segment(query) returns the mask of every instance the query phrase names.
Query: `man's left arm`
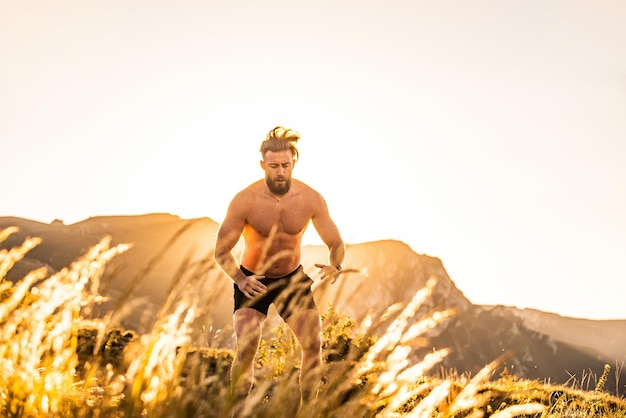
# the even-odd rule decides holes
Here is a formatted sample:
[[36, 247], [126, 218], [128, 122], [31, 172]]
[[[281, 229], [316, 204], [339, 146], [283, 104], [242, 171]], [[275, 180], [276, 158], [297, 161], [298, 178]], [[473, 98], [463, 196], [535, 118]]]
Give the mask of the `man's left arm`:
[[331, 219], [327, 205], [323, 198], [319, 195], [320, 201], [317, 210], [312, 218], [312, 223], [320, 237], [329, 249], [329, 265], [321, 264], [316, 264], [321, 270], [321, 279], [332, 278], [331, 284], [335, 281], [338, 275], [345, 258], [345, 246], [338, 229], [333, 220]]

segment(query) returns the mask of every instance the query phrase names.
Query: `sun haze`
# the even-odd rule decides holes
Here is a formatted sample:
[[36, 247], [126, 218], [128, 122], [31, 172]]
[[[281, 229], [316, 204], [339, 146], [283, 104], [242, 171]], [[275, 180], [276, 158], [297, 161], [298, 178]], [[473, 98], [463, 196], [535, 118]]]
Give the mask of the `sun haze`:
[[[259, 145], [269, 129], [281, 124], [302, 133], [294, 176], [321, 191], [347, 243], [391, 238], [405, 241], [416, 251], [441, 258], [452, 279], [472, 302], [531, 307], [570, 316], [593, 318], [626, 318], [626, 260], [626, 166], [622, 161], [626, 151], [626, 55], [624, 51], [626, 5], [623, 1], [573, 2], [567, 0], [511, 2], [484, 0], [467, 3], [408, 1], [374, 2], [314, 2], [304, 5], [283, 1], [253, 3], [190, 1], [176, 4], [162, 1], [106, 2], [60, 1], [52, 3], [4, 2], [0, 7], [0, 50], [4, 64], [0, 68], [0, 173], [4, 179], [0, 215], [24, 217], [45, 222], [58, 218], [70, 224], [93, 215], [168, 212], [184, 217], [210, 217], [220, 222], [234, 193], [261, 177]], [[307, 234], [307, 243], [319, 242], [314, 234]]]

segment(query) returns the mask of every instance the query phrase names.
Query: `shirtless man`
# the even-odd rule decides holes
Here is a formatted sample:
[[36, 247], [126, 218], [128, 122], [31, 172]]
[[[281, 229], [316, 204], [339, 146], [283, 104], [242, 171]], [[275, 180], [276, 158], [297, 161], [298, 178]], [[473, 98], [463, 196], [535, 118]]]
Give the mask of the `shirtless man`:
[[[317, 395], [321, 378], [321, 319], [311, 292], [312, 280], [303, 272], [300, 263], [302, 238], [310, 220], [329, 250], [329, 264], [315, 264], [320, 270], [320, 280], [329, 279], [334, 282], [339, 274], [345, 255], [345, 246], [338, 229], [329, 214], [327, 204], [320, 194], [305, 184], [291, 177], [293, 168], [298, 158], [298, 151], [295, 145], [300, 136], [297, 132], [279, 126], [269, 132], [260, 149], [262, 155], [261, 166], [265, 173], [265, 179], [258, 180], [237, 194], [230, 204], [225, 218], [218, 231], [215, 252], [216, 262], [234, 283], [234, 327], [237, 339], [237, 351], [231, 370], [232, 393], [240, 408], [250, 392], [253, 381], [253, 364], [261, 336], [261, 329], [270, 304], [274, 303], [281, 316], [292, 330], [302, 348], [302, 362], [300, 382], [300, 398], [303, 405], [312, 405]], [[239, 265], [231, 251], [243, 234], [245, 248]]]

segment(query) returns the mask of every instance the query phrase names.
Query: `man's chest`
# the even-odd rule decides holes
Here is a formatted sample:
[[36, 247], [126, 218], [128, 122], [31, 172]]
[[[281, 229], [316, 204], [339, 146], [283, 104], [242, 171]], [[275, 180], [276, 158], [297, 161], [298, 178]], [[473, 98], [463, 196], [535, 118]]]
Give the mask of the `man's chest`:
[[268, 237], [273, 227], [277, 227], [277, 232], [292, 235], [297, 235], [303, 232], [311, 219], [312, 215], [311, 211], [296, 202], [283, 201], [277, 202], [262, 202], [252, 207], [248, 215], [247, 220], [248, 225], [262, 235]]

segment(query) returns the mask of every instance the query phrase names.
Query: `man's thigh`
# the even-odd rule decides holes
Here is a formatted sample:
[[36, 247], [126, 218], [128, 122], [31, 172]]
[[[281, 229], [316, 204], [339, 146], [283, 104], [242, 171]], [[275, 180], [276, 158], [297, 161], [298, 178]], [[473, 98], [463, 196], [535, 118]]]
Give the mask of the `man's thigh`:
[[233, 324], [235, 332], [238, 338], [248, 335], [254, 336], [261, 333], [261, 328], [266, 316], [262, 313], [254, 309], [248, 308], [241, 308], [234, 312], [233, 320]]

